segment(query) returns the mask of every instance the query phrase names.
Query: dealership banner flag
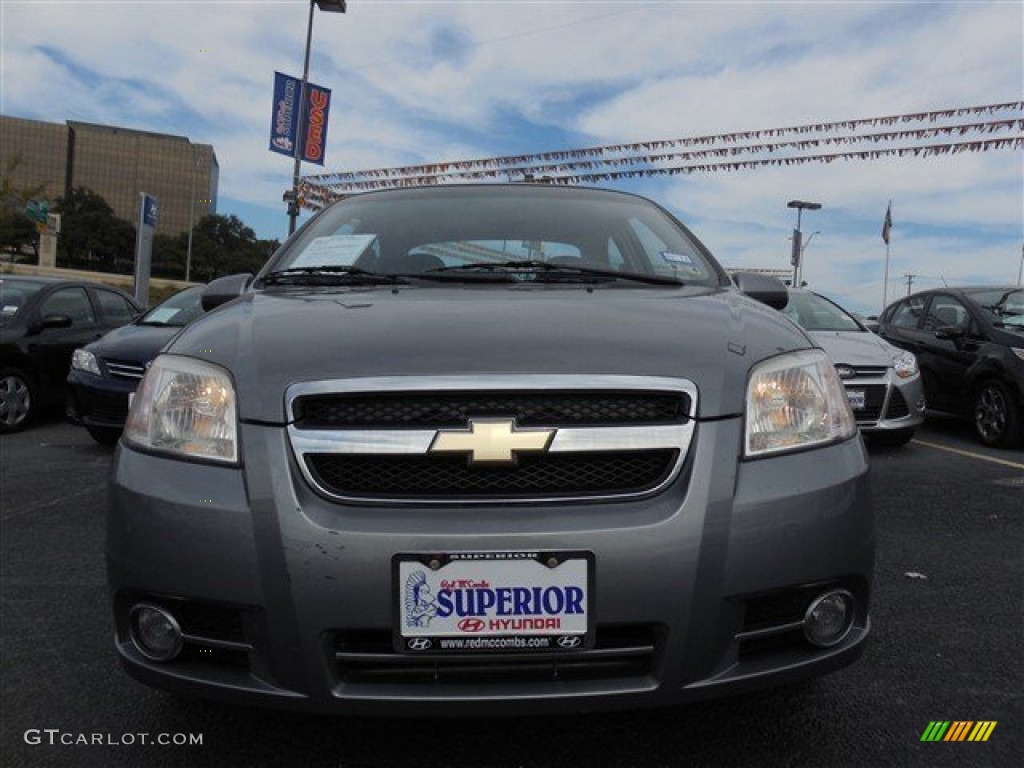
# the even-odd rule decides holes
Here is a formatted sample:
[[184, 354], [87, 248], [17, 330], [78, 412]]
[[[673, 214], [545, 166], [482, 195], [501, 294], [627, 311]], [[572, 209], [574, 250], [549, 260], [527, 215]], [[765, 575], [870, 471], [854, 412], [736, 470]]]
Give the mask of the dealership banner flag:
[[298, 122], [300, 106], [301, 83], [299, 79], [275, 71], [274, 98], [269, 149], [274, 152], [295, 158], [298, 134]]
[[891, 208], [891, 201], [887, 208], [881, 234], [883, 241], [888, 245], [890, 241], [890, 232], [892, 227]]
[[305, 103], [304, 118], [302, 122], [304, 135], [301, 147], [302, 160], [323, 166], [326, 146], [331, 90], [308, 82]]

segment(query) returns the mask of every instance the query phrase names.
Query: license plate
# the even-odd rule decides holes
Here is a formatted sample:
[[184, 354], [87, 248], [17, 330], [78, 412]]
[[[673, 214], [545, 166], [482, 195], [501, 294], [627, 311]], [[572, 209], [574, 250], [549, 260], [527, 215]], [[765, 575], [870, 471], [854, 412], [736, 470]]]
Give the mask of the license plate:
[[866, 396], [864, 390], [857, 390], [847, 389], [846, 392], [850, 405], [853, 410], [863, 410], [866, 406]]
[[393, 560], [395, 620], [394, 643], [396, 651], [408, 653], [469, 653], [551, 651], [573, 651], [591, 647], [593, 638], [593, 553], [580, 551], [560, 552], [468, 552], [431, 555], [399, 554]]

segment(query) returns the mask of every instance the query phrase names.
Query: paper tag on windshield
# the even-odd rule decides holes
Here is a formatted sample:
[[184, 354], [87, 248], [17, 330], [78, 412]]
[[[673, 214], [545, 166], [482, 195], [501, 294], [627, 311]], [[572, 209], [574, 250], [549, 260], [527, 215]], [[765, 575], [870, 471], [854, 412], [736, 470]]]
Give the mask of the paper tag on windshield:
[[694, 269], [694, 263], [689, 255], [665, 251], [660, 254], [664, 261], [668, 264], [676, 268]]
[[336, 267], [353, 266], [358, 258], [369, 249], [376, 239], [376, 235], [368, 234], [364, 235], [338, 235], [315, 238], [295, 260], [288, 264], [288, 268], [321, 267]]
[[178, 314], [180, 310], [175, 308], [161, 308], [152, 311], [146, 319], [147, 322], [160, 323], [166, 323], [177, 314]]

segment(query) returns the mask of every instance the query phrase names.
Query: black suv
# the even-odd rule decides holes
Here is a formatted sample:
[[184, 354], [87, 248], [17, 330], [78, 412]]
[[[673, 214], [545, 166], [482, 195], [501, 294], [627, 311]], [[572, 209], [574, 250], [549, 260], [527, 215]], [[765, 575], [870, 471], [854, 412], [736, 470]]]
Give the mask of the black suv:
[[1020, 443], [1024, 418], [1024, 287], [990, 287], [944, 288], [917, 293], [887, 307], [880, 319], [880, 335], [890, 342], [916, 354], [921, 371], [929, 408], [971, 417], [978, 437], [984, 444], [997, 447], [1010, 447]]

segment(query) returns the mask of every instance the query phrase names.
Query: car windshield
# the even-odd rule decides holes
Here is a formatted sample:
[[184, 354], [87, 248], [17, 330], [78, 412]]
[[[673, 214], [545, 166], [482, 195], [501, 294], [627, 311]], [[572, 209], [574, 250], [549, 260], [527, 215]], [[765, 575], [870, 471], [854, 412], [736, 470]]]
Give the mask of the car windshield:
[[203, 314], [201, 303], [202, 286], [195, 286], [183, 290], [173, 295], [149, 311], [137, 322], [141, 325], [181, 327], [191, 322]]
[[972, 297], [990, 317], [994, 321], [1005, 327], [1012, 327], [1016, 329], [1024, 329], [1024, 289], [1004, 289], [974, 293]]
[[20, 280], [0, 277], [0, 322], [4, 322], [17, 316], [20, 311], [24, 308], [33, 295], [45, 287], [44, 283], [28, 280]]
[[357, 274], [414, 275], [441, 280], [567, 279], [568, 273], [580, 278], [615, 282], [619, 276], [642, 275], [651, 283], [719, 285], [723, 275], [700, 243], [658, 207], [635, 196], [591, 190], [525, 186], [465, 186], [369, 193], [340, 202], [312, 222], [294, 244], [269, 265], [264, 274], [301, 270]]
[[829, 300], [811, 292], [790, 292], [788, 303], [782, 311], [795, 322], [807, 331], [845, 331], [864, 332], [865, 330], [850, 314]]

